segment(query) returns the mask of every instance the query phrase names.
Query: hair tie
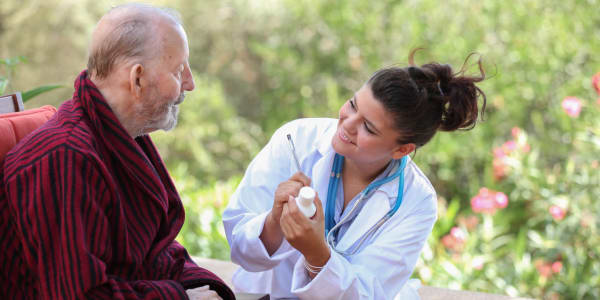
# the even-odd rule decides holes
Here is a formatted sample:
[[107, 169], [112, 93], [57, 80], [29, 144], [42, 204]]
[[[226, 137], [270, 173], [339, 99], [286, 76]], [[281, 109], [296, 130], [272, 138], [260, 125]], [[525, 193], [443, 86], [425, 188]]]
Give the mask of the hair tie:
[[437, 86], [440, 93], [443, 98], [445, 96], [442, 90], [439, 79], [437, 82]]

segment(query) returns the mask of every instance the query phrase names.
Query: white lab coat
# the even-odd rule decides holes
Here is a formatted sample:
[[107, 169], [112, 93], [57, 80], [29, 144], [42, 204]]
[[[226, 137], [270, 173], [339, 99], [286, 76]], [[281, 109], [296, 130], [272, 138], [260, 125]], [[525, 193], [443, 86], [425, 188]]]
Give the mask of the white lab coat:
[[[297, 171], [285, 136], [291, 133], [303, 173], [310, 177], [320, 199], [325, 207], [328, 185], [335, 152], [330, 143], [336, 131], [337, 119], [322, 119], [299, 119], [284, 125], [275, 132], [270, 141], [251, 162], [242, 181], [233, 195], [223, 215], [223, 219], [226, 235], [231, 248], [231, 260], [243, 267], [235, 273], [233, 280], [234, 288], [237, 292], [260, 293], [269, 293], [272, 298], [329, 299], [393, 299], [409, 279], [421, 251], [433, 227], [437, 216], [436, 195], [431, 183], [411, 160], [406, 164], [403, 201], [398, 211], [370, 238], [364, 243], [356, 254], [346, 257], [332, 250], [330, 259], [316, 277], [311, 280], [303, 266], [303, 256], [284, 239], [279, 249], [270, 257], [259, 238], [267, 215], [272, 207], [274, 194], [278, 184], [286, 180]], [[381, 186], [366, 203], [337, 245], [338, 249], [345, 249], [353, 244], [385, 214], [389, 211], [397, 196], [398, 183], [398, 178]], [[408, 292], [402, 291], [402, 295], [413, 295], [418, 299], [416, 291]]]

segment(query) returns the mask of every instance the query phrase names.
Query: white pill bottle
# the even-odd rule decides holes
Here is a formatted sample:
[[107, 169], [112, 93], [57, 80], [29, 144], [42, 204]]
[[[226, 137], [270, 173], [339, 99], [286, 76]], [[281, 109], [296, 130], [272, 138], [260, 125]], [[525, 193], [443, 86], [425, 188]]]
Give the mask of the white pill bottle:
[[316, 192], [310, 187], [306, 186], [301, 188], [298, 195], [295, 199], [298, 207], [303, 214], [308, 218], [310, 218], [315, 215], [316, 211], [316, 207], [314, 204], [314, 200], [316, 196]]

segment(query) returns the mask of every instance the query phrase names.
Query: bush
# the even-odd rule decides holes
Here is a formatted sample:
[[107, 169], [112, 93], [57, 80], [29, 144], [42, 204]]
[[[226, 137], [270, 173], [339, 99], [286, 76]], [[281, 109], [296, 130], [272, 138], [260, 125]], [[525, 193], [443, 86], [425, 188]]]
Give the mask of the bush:
[[[595, 98], [583, 90], [577, 97], [565, 97], [560, 103], [552, 102], [546, 114], [555, 120], [533, 135], [529, 135], [522, 129], [514, 126], [509, 140], [489, 150], [486, 172], [494, 181], [487, 186], [505, 193], [483, 188], [471, 198], [470, 207], [460, 207], [463, 202], [455, 198], [447, 204], [443, 197], [440, 202], [440, 217], [424, 254], [419, 262], [416, 275], [429, 285], [521, 295], [547, 299], [600, 299], [600, 240], [599, 236], [600, 190], [599, 160], [600, 146], [600, 99], [588, 101], [580, 99]], [[592, 80], [600, 96], [599, 73]]]

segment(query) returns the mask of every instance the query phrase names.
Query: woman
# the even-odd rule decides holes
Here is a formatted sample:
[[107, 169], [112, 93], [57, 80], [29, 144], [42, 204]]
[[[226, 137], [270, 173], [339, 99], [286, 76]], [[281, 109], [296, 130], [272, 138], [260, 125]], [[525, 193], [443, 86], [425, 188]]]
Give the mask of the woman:
[[[464, 67], [456, 74], [449, 65], [430, 63], [418, 67], [413, 64], [414, 50], [409, 57], [410, 66], [405, 68], [388, 68], [377, 71], [339, 110], [339, 119], [303, 119], [292, 121], [276, 131], [270, 141], [252, 161], [224, 213], [223, 219], [233, 261], [243, 267], [234, 276], [234, 286], [238, 291], [269, 294], [273, 297], [298, 297], [302, 299], [393, 299], [407, 282], [436, 219], [436, 194], [430, 182], [408, 155], [428, 142], [438, 130], [447, 131], [473, 128], [479, 115], [478, 98], [483, 98], [482, 112], [485, 108], [485, 94], [474, 84], [483, 80], [485, 76], [479, 60], [480, 77], [464, 76]], [[299, 211], [294, 199], [302, 186], [312, 186], [319, 196], [314, 200], [318, 212], [308, 219]], [[288, 144], [288, 135], [293, 138], [301, 170], [297, 169]], [[417, 298], [416, 290], [411, 293]]]

